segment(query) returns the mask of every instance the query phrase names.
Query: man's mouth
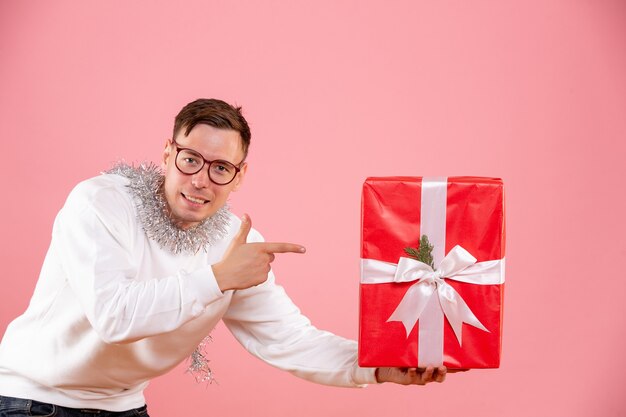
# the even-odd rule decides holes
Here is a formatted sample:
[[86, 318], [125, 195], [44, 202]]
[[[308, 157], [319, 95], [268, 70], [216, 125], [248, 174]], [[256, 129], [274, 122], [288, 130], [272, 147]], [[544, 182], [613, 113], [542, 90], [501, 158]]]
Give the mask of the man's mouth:
[[180, 194], [187, 200], [195, 204], [204, 204], [208, 202], [210, 201], [200, 198], [187, 195], [183, 193]]

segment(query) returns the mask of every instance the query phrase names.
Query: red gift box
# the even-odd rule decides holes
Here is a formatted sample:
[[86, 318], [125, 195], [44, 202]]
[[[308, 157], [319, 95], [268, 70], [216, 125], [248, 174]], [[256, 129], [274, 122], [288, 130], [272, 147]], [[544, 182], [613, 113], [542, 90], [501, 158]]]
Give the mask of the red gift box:
[[[363, 185], [362, 206], [359, 364], [363, 367], [420, 367], [443, 364], [449, 368], [496, 368], [500, 365], [504, 279], [504, 213], [502, 180], [495, 178], [469, 177], [386, 177], [367, 179]], [[410, 258], [404, 248], [416, 248], [422, 235], [426, 235], [433, 246], [433, 268]]]

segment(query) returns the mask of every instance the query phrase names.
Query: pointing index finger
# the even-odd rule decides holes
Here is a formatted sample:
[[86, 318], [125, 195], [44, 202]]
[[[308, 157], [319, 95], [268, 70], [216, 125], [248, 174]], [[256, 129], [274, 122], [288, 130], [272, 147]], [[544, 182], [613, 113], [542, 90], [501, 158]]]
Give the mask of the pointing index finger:
[[291, 243], [283, 242], [266, 242], [262, 244], [265, 251], [269, 253], [303, 253], [307, 250], [303, 246]]

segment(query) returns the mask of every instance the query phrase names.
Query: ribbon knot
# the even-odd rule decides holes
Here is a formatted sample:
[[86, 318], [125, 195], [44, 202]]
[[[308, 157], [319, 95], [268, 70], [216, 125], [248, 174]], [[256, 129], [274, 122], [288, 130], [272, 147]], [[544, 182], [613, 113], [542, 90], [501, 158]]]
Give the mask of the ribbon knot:
[[443, 273], [438, 269], [432, 272], [427, 272], [425, 275], [418, 279], [418, 283], [434, 284], [435, 288], [441, 285], [446, 282], [443, 279]]
[[462, 345], [462, 324], [466, 323], [485, 331], [490, 332], [478, 319], [455, 289], [447, 283], [446, 278], [462, 282], [481, 285], [500, 284], [504, 281], [504, 259], [477, 263], [477, 259], [461, 246], [457, 245], [443, 258], [438, 267], [434, 269], [429, 265], [410, 258], [401, 257], [397, 265], [369, 259], [364, 259], [362, 265], [362, 283], [407, 282], [415, 282], [407, 291], [395, 310], [386, 322], [399, 321], [403, 323], [407, 337], [417, 322], [433, 294], [437, 293], [440, 306], [449, 322], [460, 345]]

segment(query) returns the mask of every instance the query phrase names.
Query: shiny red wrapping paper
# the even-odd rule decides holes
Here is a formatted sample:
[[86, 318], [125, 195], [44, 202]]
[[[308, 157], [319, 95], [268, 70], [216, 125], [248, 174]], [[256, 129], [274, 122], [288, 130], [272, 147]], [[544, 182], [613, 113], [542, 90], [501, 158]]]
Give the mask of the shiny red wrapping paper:
[[[407, 256], [403, 248], [417, 246], [420, 237], [421, 177], [383, 177], [366, 179], [363, 187], [362, 203], [361, 258], [397, 263], [400, 257]], [[505, 248], [503, 185], [501, 179], [476, 177], [448, 177], [445, 231], [445, 251], [446, 255], [455, 245], [460, 245], [472, 254], [478, 262], [503, 259]], [[418, 324], [414, 326], [408, 337], [401, 322], [386, 322], [413, 282], [403, 283], [360, 284], [359, 365], [363, 367], [393, 366], [398, 367], [416, 367], [424, 365], [418, 363]], [[475, 285], [447, 279], [447, 283], [454, 287], [489, 332], [464, 324], [461, 348], [447, 319], [444, 319], [443, 364], [449, 368], [498, 368], [500, 363], [502, 330], [503, 284], [493, 285]]]

